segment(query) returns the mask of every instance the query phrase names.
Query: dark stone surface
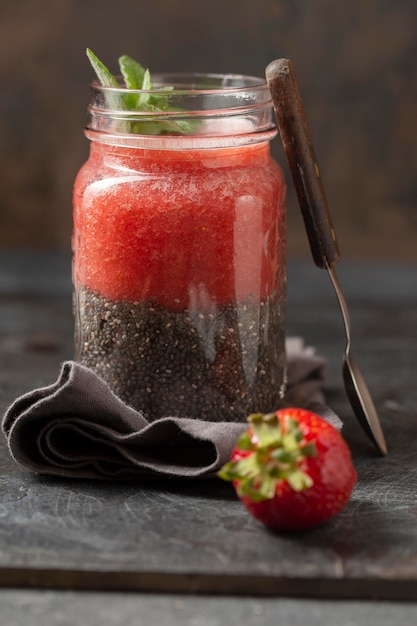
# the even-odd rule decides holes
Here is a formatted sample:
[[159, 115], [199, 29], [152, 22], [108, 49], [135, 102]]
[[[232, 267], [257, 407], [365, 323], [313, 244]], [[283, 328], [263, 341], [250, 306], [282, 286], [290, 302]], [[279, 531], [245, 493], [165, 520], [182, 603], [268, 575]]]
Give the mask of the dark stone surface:
[[[345, 422], [344, 433], [350, 445], [360, 479], [348, 506], [338, 517], [322, 527], [297, 535], [279, 535], [266, 530], [248, 515], [236, 499], [230, 486], [216, 481], [112, 484], [39, 478], [18, 467], [8, 455], [3, 439], [0, 444], [0, 585], [4, 587], [35, 587], [207, 593], [329, 598], [414, 600], [417, 581], [417, 492], [416, 488], [417, 392], [415, 382], [417, 355], [417, 297], [414, 279], [417, 272], [415, 265], [341, 266], [339, 274], [349, 302], [353, 326], [353, 350], [371, 389], [387, 439], [390, 454], [385, 458], [379, 458], [351, 413], [343, 390], [340, 365], [344, 339], [340, 313], [326, 273], [305, 264], [290, 265], [288, 332], [300, 334], [328, 359], [327, 400]], [[16, 257], [1, 257], [8, 271], [0, 270], [0, 410], [24, 391], [55, 380], [61, 360], [72, 357], [71, 291], [68, 262], [43, 255], [40, 259], [27, 257], [27, 264], [19, 264]], [[9, 605], [16, 596], [4, 590]]]
[[54, 591], [42, 591], [0, 590], [2, 618], [7, 626], [71, 626], [78, 624], [85, 626], [132, 626], [138, 624], [146, 624], [164, 626], [275, 626], [283, 624], [294, 626], [371, 626], [391, 626], [396, 623], [402, 626], [412, 626], [416, 621], [416, 605], [383, 602], [333, 601], [297, 599], [247, 597], [243, 598], [149, 594], [85, 592], [81, 593]]

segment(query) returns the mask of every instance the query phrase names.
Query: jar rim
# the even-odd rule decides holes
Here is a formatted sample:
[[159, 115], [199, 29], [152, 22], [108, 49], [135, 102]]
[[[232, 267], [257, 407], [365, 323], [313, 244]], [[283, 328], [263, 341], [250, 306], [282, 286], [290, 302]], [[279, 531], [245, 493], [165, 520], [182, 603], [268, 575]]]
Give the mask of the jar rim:
[[217, 137], [258, 135], [259, 139], [275, 128], [272, 118], [272, 100], [270, 90], [265, 80], [259, 77], [240, 74], [190, 73], [155, 73], [153, 77], [153, 89], [131, 89], [122, 84], [118, 87], [106, 87], [96, 80], [91, 83], [92, 97], [88, 108], [89, 116], [87, 131], [115, 136], [169, 136], [205, 137]]
[[124, 84], [121, 76], [115, 76], [120, 83], [120, 87], [104, 86], [96, 79], [91, 82], [91, 87], [108, 93], [121, 91], [123, 93], [129, 92], [136, 93], [152, 93], [157, 92], [163, 86], [172, 85], [173, 89], [169, 93], [183, 94], [188, 93], [194, 94], [196, 93], [205, 94], [236, 93], [243, 92], [247, 90], [264, 91], [268, 91], [268, 99], [270, 99], [269, 89], [265, 79], [257, 76], [234, 73], [209, 73], [197, 72], [193, 73], [183, 72], [171, 72], [163, 73], [152, 73], [154, 89], [130, 89]]

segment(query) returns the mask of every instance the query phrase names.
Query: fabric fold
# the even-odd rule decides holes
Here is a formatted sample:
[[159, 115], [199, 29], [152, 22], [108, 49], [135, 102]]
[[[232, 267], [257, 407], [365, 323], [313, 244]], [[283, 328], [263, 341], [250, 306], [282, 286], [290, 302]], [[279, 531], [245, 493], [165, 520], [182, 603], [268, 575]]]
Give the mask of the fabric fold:
[[[14, 401], [3, 417], [2, 428], [11, 454], [18, 463], [37, 473], [76, 478], [113, 479], [163, 477], [201, 478], [212, 476], [229, 459], [237, 438], [246, 427], [246, 423], [209, 422], [182, 416], [167, 416], [149, 423], [141, 413], [128, 406], [113, 393], [104, 381], [91, 370], [73, 361], [68, 361], [63, 364], [56, 382], [48, 386], [30, 391]], [[339, 419], [324, 402], [323, 387], [325, 376], [325, 360], [316, 354], [313, 348], [306, 348], [300, 338], [289, 338], [287, 342], [288, 390], [282, 406], [298, 406], [315, 410], [339, 429], [343, 426]]]

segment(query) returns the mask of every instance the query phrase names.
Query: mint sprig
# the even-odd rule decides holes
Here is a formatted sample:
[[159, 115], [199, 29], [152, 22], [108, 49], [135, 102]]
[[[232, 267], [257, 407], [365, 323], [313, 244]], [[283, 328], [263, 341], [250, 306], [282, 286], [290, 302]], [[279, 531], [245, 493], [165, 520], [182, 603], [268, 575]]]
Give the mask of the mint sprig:
[[[125, 93], [108, 91], [105, 95], [110, 108], [117, 110], [130, 111], [141, 111], [150, 115], [145, 119], [134, 119], [122, 122], [121, 131], [138, 134], [156, 135], [167, 134], [189, 134], [197, 128], [199, 122], [191, 121], [186, 119], [164, 120], [157, 119], [158, 115], [151, 115], [163, 112], [176, 112], [181, 114], [180, 110], [169, 106], [168, 92], [174, 89], [170, 86], [165, 86], [158, 89], [154, 88], [152, 79], [149, 69], [145, 69], [142, 65], [127, 55], [123, 55], [118, 59], [120, 71], [127, 89]], [[100, 83], [105, 87], [116, 88], [120, 90], [123, 86], [100, 59], [93, 53], [91, 49], [87, 48], [86, 53]]]

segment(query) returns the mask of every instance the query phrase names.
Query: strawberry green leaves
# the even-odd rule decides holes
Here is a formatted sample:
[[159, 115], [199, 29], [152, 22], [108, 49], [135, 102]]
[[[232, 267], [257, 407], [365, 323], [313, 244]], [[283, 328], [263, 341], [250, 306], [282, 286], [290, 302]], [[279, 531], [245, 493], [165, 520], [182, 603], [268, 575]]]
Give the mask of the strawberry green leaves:
[[281, 423], [277, 415], [272, 413], [267, 415], [257, 414], [249, 415], [249, 431], [245, 431], [240, 437], [237, 443], [237, 448], [243, 453], [224, 465], [218, 475], [225, 480], [239, 482], [237, 487], [239, 495], [245, 495], [250, 497], [255, 501], [273, 498], [278, 481], [286, 480], [294, 491], [301, 491], [312, 486], [313, 482], [310, 476], [301, 470], [299, 466], [304, 458], [316, 455], [316, 449], [314, 444], [303, 442], [303, 434], [296, 420], [288, 420], [285, 424]]
[[[198, 122], [187, 119], [178, 119], [178, 116], [188, 116], [185, 112], [170, 106], [167, 94], [174, 89], [170, 85], [155, 89], [149, 69], [145, 69], [142, 65], [127, 55], [122, 55], [119, 59], [120, 71], [124, 81], [124, 85], [120, 84], [116, 77], [112, 74], [102, 61], [88, 48], [86, 53], [100, 83], [104, 87], [118, 89], [117, 93], [110, 88], [105, 95], [111, 109], [134, 113], [130, 119], [127, 113], [127, 127], [120, 129], [130, 133], [151, 135], [170, 134], [188, 134], [197, 128]], [[134, 114], [139, 112], [150, 115], [136, 116]], [[161, 119], [163, 113], [171, 114], [169, 120], [167, 115]]]

